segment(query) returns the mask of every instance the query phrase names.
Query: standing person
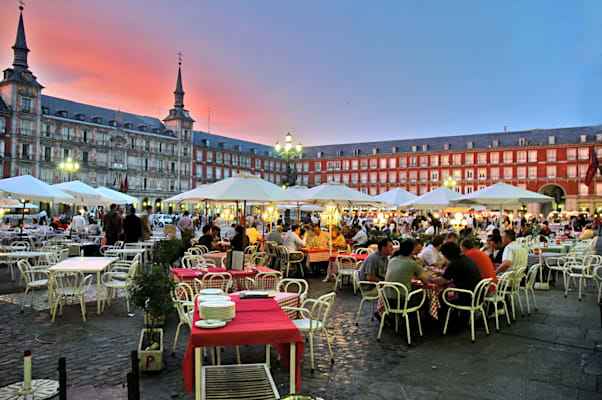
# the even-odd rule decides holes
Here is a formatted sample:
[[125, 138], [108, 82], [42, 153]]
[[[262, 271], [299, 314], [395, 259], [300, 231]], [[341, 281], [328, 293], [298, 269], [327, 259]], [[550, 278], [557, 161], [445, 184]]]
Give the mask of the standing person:
[[133, 243], [138, 242], [142, 234], [141, 219], [136, 215], [136, 211], [134, 207], [131, 207], [129, 215], [125, 217], [123, 225], [124, 227], [124, 235], [126, 243]]
[[194, 235], [194, 224], [192, 220], [189, 215], [189, 211], [185, 210], [183, 216], [178, 220], [177, 227], [180, 231], [182, 239], [188, 246], [190, 240]]
[[140, 215], [141, 229], [141, 235], [140, 240], [144, 241], [145, 240], [149, 240], [153, 234], [150, 220], [150, 216], [152, 212], [152, 206], [147, 206], [144, 212]]
[[72, 222], [71, 229], [76, 232], [81, 232], [85, 231], [86, 223], [85, 219], [82, 215], [78, 214], [76, 214], [73, 218]]
[[222, 222], [223, 220], [221, 218], [219, 213], [217, 213], [214, 222], [213, 220], [213, 225], [221, 229]]
[[120, 215], [117, 211], [117, 204], [110, 204], [110, 211], [104, 215], [104, 219], [103, 222], [106, 239], [106, 245], [114, 245], [116, 241], [118, 241], [121, 234], [123, 230], [123, 220]]

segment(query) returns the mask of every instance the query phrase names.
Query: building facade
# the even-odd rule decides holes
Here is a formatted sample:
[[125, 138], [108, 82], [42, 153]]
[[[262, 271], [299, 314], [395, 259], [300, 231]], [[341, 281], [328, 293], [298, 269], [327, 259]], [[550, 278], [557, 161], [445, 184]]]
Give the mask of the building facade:
[[303, 158], [295, 162], [299, 184], [311, 186], [326, 182], [338, 182], [346, 184], [370, 195], [377, 195], [393, 188], [400, 187], [419, 196], [440, 186], [450, 176], [456, 181], [455, 191], [466, 194], [501, 181], [523, 188], [548, 195], [555, 199], [554, 203], [541, 210], [536, 204], [531, 207], [531, 212], [562, 211], [602, 211], [602, 179], [597, 177], [591, 186], [585, 185], [584, 180], [590, 161], [591, 147], [602, 157], [602, 126], [583, 127], [467, 135], [417, 139], [309, 147], [304, 150]]

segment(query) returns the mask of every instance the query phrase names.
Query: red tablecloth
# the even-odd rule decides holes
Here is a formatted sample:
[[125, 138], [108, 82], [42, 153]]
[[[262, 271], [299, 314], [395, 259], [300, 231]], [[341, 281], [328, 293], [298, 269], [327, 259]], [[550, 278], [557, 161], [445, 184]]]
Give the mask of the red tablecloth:
[[350, 256], [354, 257], [357, 261], [363, 261], [370, 255], [368, 254], [357, 254], [343, 253], [339, 253], [339, 254], [331, 256], [329, 259], [329, 263], [327, 271], [327, 276], [336, 275], [337, 271], [338, 273], [338, 268], [335, 261], [337, 256]]
[[[275, 292], [274, 300], [282, 307], [300, 307], [301, 303], [300, 298], [298, 293], [279, 292]], [[295, 310], [286, 310], [285, 313], [292, 319], [296, 319], [298, 316], [298, 312]], [[236, 293], [231, 294], [230, 296], [237, 296], [248, 291], [241, 291]]]
[[[227, 272], [233, 276], [233, 285], [230, 291], [234, 292], [246, 289], [245, 279], [249, 277], [253, 278], [258, 272], [279, 272], [264, 266], [256, 266], [255, 269], [245, 269], [241, 271], [231, 270], [227, 270], [224, 268], [207, 268], [209, 273]], [[175, 282], [185, 282], [194, 286], [194, 279], [196, 278], [201, 279], [204, 274], [202, 271], [193, 269], [181, 268], [174, 268], [172, 271], [172, 276]], [[215, 283], [221, 285], [218, 280]]]
[[[236, 304], [236, 317], [224, 327], [216, 329], [203, 329], [197, 328], [193, 325], [183, 363], [183, 376], [186, 390], [189, 394], [194, 385], [194, 348], [199, 347], [205, 347], [272, 344], [281, 356], [284, 365], [289, 365], [290, 343], [296, 343], [296, 390], [300, 390], [301, 379], [300, 374], [300, 363], [304, 347], [304, 342], [300, 332], [274, 299], [260, 299], [240, 300], [236, 295], [231, 298]], [[195, 303], [194, 322], [200, 319]]]

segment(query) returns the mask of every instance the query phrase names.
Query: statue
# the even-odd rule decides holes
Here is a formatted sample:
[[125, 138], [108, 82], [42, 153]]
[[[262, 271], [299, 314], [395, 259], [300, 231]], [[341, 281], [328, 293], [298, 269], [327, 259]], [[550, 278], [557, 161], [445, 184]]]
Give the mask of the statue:
[[286, 173], [283, 178], [282, 183], [284, 185], [288, 187], [295, 186], [297, 183], [297, 172], [293, 167], [292, 169], [291, 164], [287, 163]]

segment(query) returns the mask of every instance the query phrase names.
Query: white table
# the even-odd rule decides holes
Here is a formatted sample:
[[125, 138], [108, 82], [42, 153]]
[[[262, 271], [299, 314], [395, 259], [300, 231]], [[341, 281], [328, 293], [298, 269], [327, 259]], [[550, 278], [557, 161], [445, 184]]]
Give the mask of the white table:
[[97, 287], [97, 314], [100, 314], [101, 301], [100, 274], [110, 265], [114, 262], [120, 259], [117, 257], [73, 257], [58, 263], [49, 269], [50, 273], [59, 272], [81, 272], [87, 274], [92, 273], [96, 273]]
[[105, 251], [105, 255], [106, 254], [110, 256], [119, 256], [123, 259], [127, 258], [129, 256], [134, 257], [138, 254], [141, 254], [145, 252], [145, 249], [139, 248], [128, 248], [124, 249], [109, 249]]
[[0, 253], [0, 258], [34, 258], [38, 257], [45, 256], [50, 253], [47, 252], [37, 251], [17, 251], [13, 252], [6, 252]]

